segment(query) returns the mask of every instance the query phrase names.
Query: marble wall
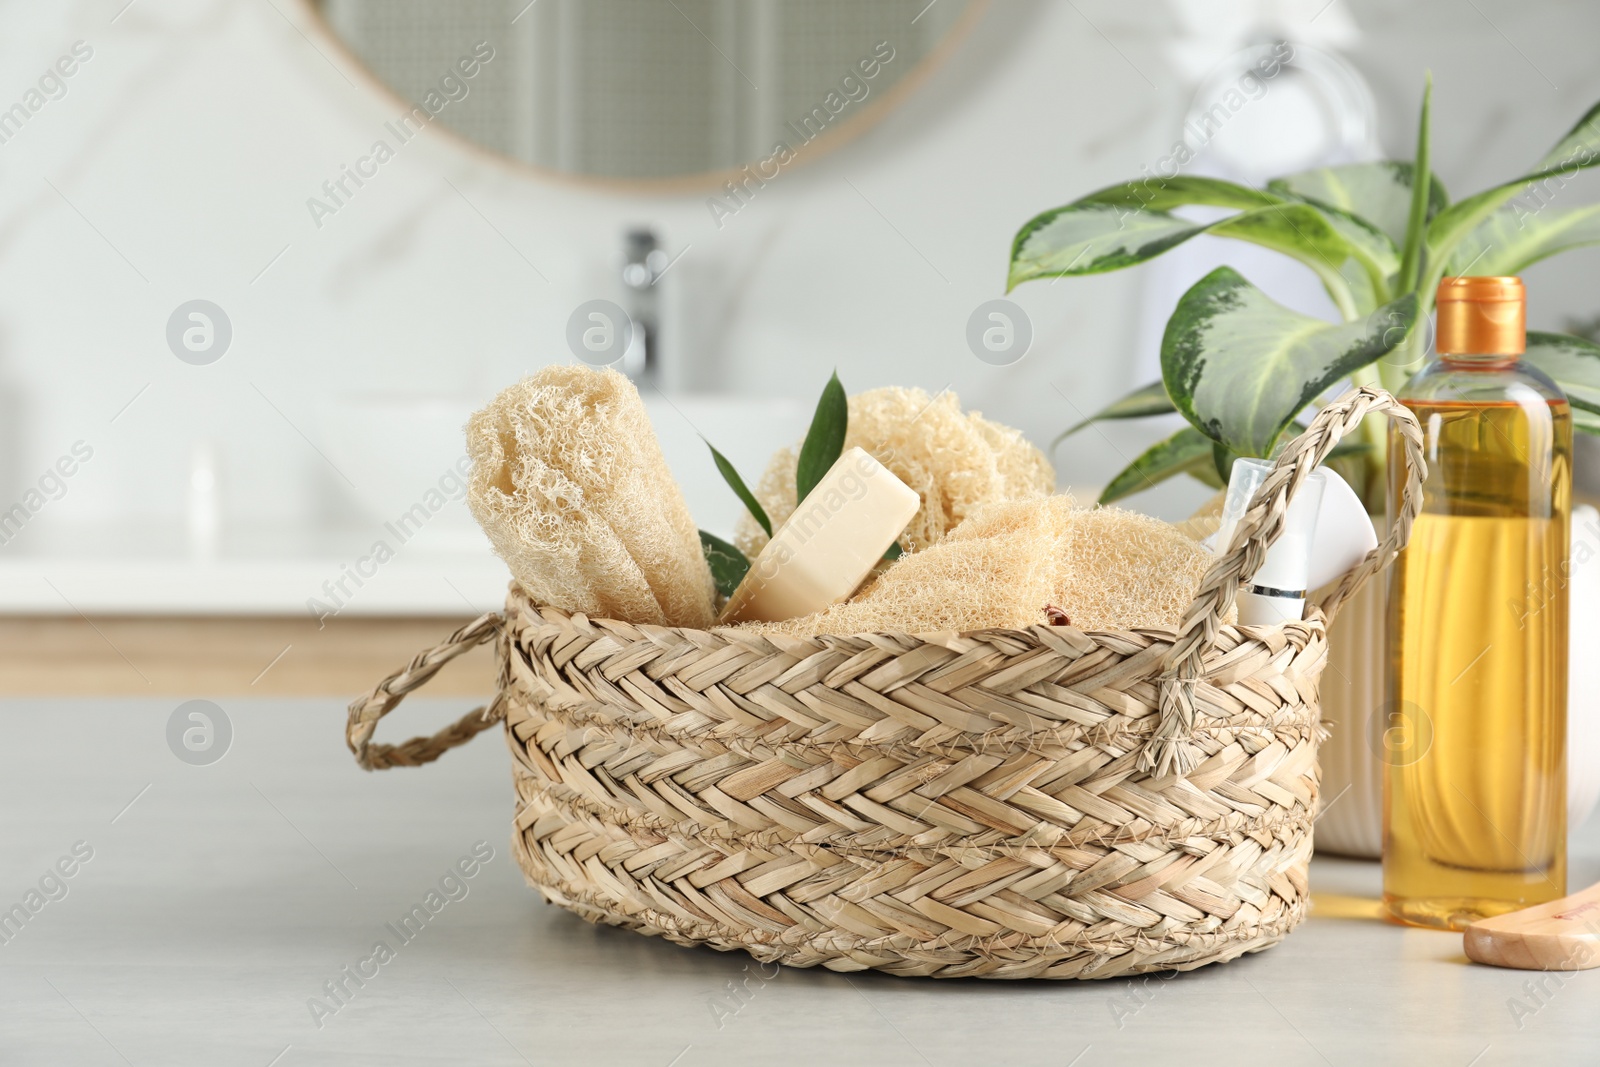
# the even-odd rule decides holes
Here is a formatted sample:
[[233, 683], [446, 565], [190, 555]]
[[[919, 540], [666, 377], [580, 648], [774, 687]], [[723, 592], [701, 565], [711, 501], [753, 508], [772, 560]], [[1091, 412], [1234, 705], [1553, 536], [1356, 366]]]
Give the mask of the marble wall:
[[[334, 214], [316, 217], [306, 202], [377, 139], [396, 107], [323, 38], [298, 0], [13, 0], [0, 4], [0, 106], [23, 100], [53, 71], [74, 67], [0, 146], [0, 497], [18, 500], [80, 442], [92, 451], [15, 541], [26, 552], [109, 550], [182, 531], [198, 457], [210, 466], [232, 531], [363, 522], [331, 451], [356, 423], [342, 400], [353, 394], [416, 394], [465, 409], [527, 370], [568, 357], [563, 336], [572, 308], [612, 289], [624, 226], [653, 222], [678, 260], [670, 276], [674, 373], [691, 389], [808, 403], [834, 366], [852, 391], [895, 382], [944, 389], [1040, 441], [1136, 382], [1146, 282], [1135, 272], [1024, 287], [1014, 295], [1034, 325], [1033, 350], [1015, 366], [989, 367], [969, 353], [963, 334], [972, 309], [1002, 292], [1010, 235], [1034, 212], [1135, 173], [1170, 147], [1197, 80], [1265, 18], [1348, 55], [1374, 88], [1384, 147], [1407, 154], [1423, 67], [1436, 74], [1437, 165], [1452, 188], [1473, 189], [1534, 159], [1600, 92], [1592, 51], [1600, 9], [1578, 2], [1385, 3], [1374, 0], [1262, 4], [997, 1], [962, 46], [881, 124], [836, 151], [785, 172], [733, 217], [715, 218], [701, 193], [666, 196], [614, 193], [527, 175], [429, 130], [408, 142]], [[1530, 272], [1536, 324], [1600, 312], [1592, 250]], [[174, 359], [166, 333], [174, 309], [199, 298], [223, 308], [233, 331], [225, 357], [204, 367]], [[1063, 484], [1096, 486], [1154, 436], [1131, 424], [1074, 440], [1059, 458]], [[1179, 513], [1199, 496], [1180, 487], [1142, 501], [1154, 510]], [[439, 472], [418, 472], [418, 492]]]

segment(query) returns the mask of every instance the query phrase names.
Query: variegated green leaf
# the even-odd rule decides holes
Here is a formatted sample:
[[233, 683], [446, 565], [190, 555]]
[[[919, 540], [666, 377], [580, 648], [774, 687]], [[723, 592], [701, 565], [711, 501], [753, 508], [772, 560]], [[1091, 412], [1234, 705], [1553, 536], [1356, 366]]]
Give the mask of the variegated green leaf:
[[[1269, 181], [1268, 189], [1281, 195], [1299, 197], [1335, 208], [1366, 221], [1389, 238], [1396, 249], [1404, 240], [1412, 191], [1413, 164], [1409, 162], [1386, 161], [1350, 164], [1307, 171]], [[1429, 186], [1429, 215], [1444, 208], [1448, 201], [1443, 185], [1434, 177]]]
[[1162, 382], [1157, 381], [1134, 391], [1117, 400], [1067, 429], [1055, 438], [1051, 445], [1053, 450], [1061, 441], [1094, 422], [1143, 417], [1169, 413], [1176, 410]]
[[1446, 269], [1448, 275], [1510, 276], [1520, 274], [1526, 267], [1547, 257], [1579, 247], [1600, 243], [1600, 204], [1557, 209], [1536, 199], [1514, 198], [1488, 217], [1460, 242]]
[[1535, 168], [1535, 173], [1555, 173], [1563, 171], [1576, 164], [1586, 167], [1600, 161], [1600, 103], [1595, 103], [1564, 137], [1551, 148]]
[[1008, 280], [1008, 290], [1026, 281], [1049, 277], [1084, 275], [1110, 271], [1142, 263], [1205, 231], [1206, 226], [1162, 212], [1098, 203], [1078, 203], [1040, 214], [1023, 226], [1014, 238]]
[[1524, 360], [1541, 370], [1559, 385], [1566, 394], [1574, 410], [1575, 418], [1579, 410], [1600, 416], [1600, 347], [1584, 339], [1569, 335], [1529, 330]]
[[1098, 203], [1080, 202], [1039, 215], [1019, 230], [1013, 245], [1008, 290], [1025, 281], [1048, 277], [1095, 274], [1140, 264], [1202, 233], [1248, 241], [1290, 255], [1312, 267], [1325, 281], [1344, 286], [1337, 268], [1352, 254], [1349, 247], [1320, 212], [1303, 204], [1276, 205], [1243, 212], [1209, 223], [1197, 223], [1162, 212]]
[[1380, 276], [1366, 264], [1356, 257], [1351, 257], [1342, 264], [1339, 272], [1348, 292], [1348, 313], [1345, 307], [1340, 307], [1341, 314], [1351, 318], [1358, 317], [1369, 313], [1384, 302], [1391, 290], [1390, 277]]
[[[1427, 265], [1427, 229], [1432, 212], [1429, 195], [1430, 190], [1413, 181], [1404, 238], [1399, 242], [1401, 250], [1401, 266], [1397, 275], [1396, 292], [1414, 292], [1419, 278]], [[1431, 70], [1425, 73], [1425, 85], [1421, 104], [1413, 166], [1414, 173], [1431, 175], [1431, 96], [1433, 84]]]
[[[1532, 172], [1462, 200], [1437, 214], [1428, 225], [1427, 236], [1432, 265], [1420, 290], [1426, 294], [1435, 287], [1447, 264], [1458, 263], [1457, 247], [1501, 207], [1523, 192], [1538, 193], [1541, 200], [1559, 193], [1578, 171], [1600, 164], [1600, 104], [1595, 104], [1583, 117], [1543, 158]], [[1474, 266], [1474, 273], [1484, 273]]]
[[1283, 202], [1283, 198], [1274, 193], [1215, 178], [1180, 175], [1170, 178], [1156, 178], [1127, 182], [1107, 187], [1082, 198], [1077, 203], [1101, 203], [1153, 211], [1165, 211], [1182, 206], [1211, 206], [1248, 210]]
[[1099, 504], [1108, 504], [1132, 494], [1152, 487], [1178, 474], [1190, 474], [1217, 488], [1222, 486], [1213, 467], [1213, 442], [1193, 427], [1186, 426], [1144, 451], [1105, 487], [1098, 500]]
[[1351, 258], [1340, 266], [1340, 272], [1354, 297], [1355, 311], [1359, 314], [1367, 314], [1389, 298], [1400, 266], [1400, 251], [1386, 233], [1365, 219], [1333, 206], [1307, 198], [1302, 202], [1317, 209], [1338, 234], [1343, 238], [1351, 253]]
[[1349, 324], [1333, 324], [1295, 312], [1276, 303], [1232, 269], [1222, 266], [1203, 278], [1184, 295], [1168, 323], [1162, 346], [1163, 379], [1177, 408], [1202, 433], [1244, 455], [1265, 456], [1295, 416], [1330, 385], [1387, 354], [1404, 341], [1416, 319], [1416, 299], [1410, 294], [1382, 307], [1369, 317]]

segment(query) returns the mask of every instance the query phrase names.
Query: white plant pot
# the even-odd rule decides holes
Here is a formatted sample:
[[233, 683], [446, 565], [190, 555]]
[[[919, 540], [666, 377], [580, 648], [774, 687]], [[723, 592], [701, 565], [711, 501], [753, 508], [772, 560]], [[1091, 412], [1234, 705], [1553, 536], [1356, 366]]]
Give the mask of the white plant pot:
[[[1382, 855], [1382, 765], [1372, 715], [1384, 702], [1386, 582], [1380, 574], [1344, 606], [1329, 631], [1329, 662], [1320, 682], [1323, 718], [1330, 735], [1320, 748], [1323, 808], [1316, 825], [1315, 846], [1319, 852], [1374, 859]], [[1582, 505], [1573, 514], [1569, 632], [1568, 769], [1568, 826], [1575, 829], [1589, 817], [1600, 798], [1600, 659], [1592, 651], [1600, 645], [1600, 512]]]

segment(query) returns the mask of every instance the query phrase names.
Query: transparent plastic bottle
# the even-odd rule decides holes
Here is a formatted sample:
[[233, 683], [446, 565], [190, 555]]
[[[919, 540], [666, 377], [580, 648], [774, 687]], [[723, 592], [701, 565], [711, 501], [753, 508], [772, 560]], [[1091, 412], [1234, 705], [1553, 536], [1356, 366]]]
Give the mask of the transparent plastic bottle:
[[1439, 287], [1436, 357], [1398, 395], [1421, 423], [1428, 466], [1422, 511], [1392, 574], [1389, 599], [1389, 702], [1381, 718], [1384, 761], [1384, 907], [1389, 918], [1409, 924], [1457, 930], [1480, 918], [1559, 898], [1566, 892], [1566, 798], [1567, 576], [1570, 520], [1571, 412], [1565, 395], [1545, 374], [1520, 360], [1525, 344], [1523, 286], [1517, 278], [1446, 278]]

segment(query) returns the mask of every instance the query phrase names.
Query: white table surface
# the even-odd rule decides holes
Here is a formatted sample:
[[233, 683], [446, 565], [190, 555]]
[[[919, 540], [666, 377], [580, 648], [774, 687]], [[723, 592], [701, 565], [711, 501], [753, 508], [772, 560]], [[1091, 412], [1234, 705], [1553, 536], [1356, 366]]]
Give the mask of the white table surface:
[[[1403, 929], [1350, 915], [1379, 890], [1376, 864], [1318, 859], [1311, 874], [1321, 910], [1275, 950], [1179, 976], [1086, 983], [935, 981], [758, 967], [752, 960], [591, 926], [537, 899], [509, 857], [510, 760], [496, 731], [429, 767], [365, 774], [343, 748], [341, 701], [222, 701], [234, 731], [226, 757], [208, 767], [184, 764], [167, 748], [166, 725], [178, 700], [0, 701], [0, 909], [9, 909], [79, 840], [94, 854], [0, 951], [0, 1064], [292, 1067], [314, 1064], [614, 1064], [679, 1067], [701, 1064], [1046, 1064], [1438, 1064], [1600, 1063], [1600, 970], [1546, 980], [1535, 997], [1530, 974], [1469, 965], [1458, 935]], [[481, 840], [495, 857], [319, 1029], [307, 1004], [326, 982], [394, 936], [386, 929]], [[393, 739], [436, 727], [463, 709], [449, 702], [415, 699], [386, 720], [379, 735]], [[1574, 834], [1572, 886], [1600, 879], [1600, 821]], [[728, 998], [734, 981], [748, 984], [742, 1003]]]

